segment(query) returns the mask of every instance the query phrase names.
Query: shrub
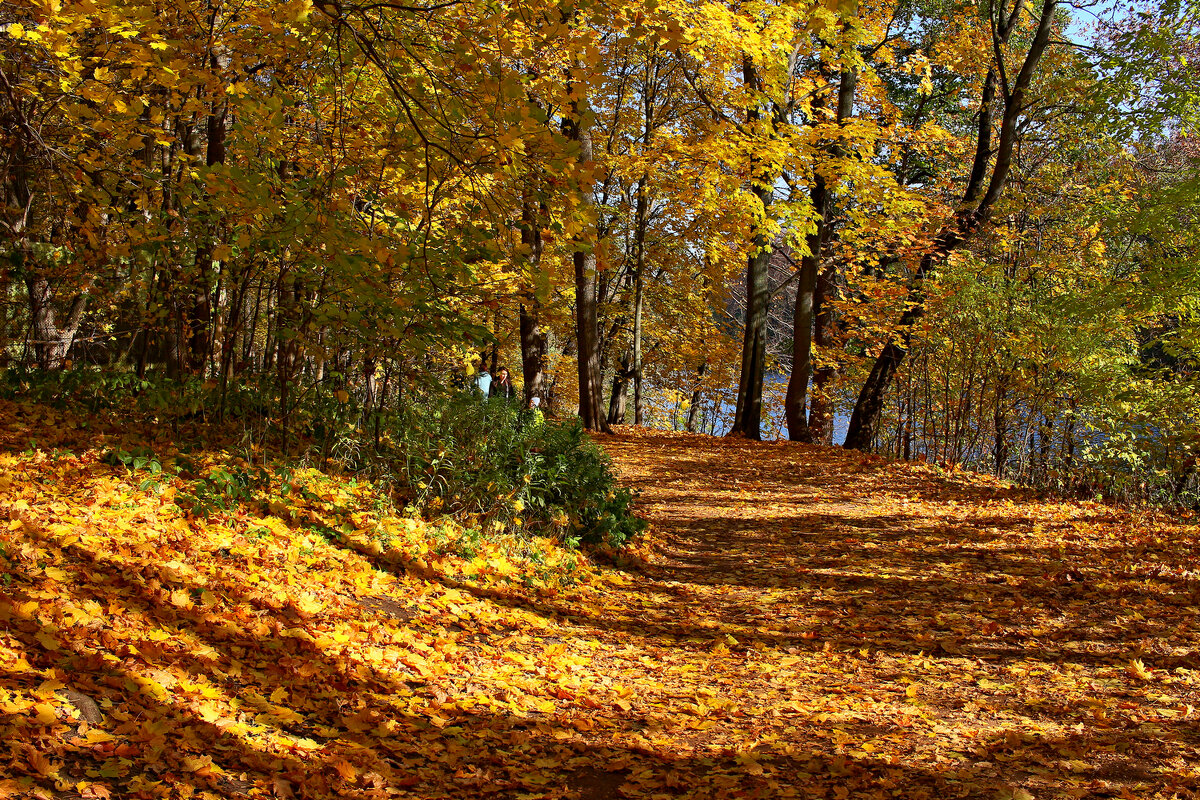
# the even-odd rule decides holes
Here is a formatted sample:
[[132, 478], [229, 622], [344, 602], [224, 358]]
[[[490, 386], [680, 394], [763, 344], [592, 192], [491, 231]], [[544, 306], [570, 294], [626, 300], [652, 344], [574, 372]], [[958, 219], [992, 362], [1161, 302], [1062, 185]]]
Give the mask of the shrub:
[[644, 523], [631, 514], [632, 493], [616, 487], [608, 457], [585, 433], [578, 421], [546, 421], [536, 412], [522, 411], [497, 398], [485, 403], [477, 398], [424, 396], [410, 399], [389, 424], [399, 474], [406, 483], [412, 503], [426, 513], [447, 513], [476, 524], [485, 532], [524, 530], [555, 535], [568, 544], [588, 543], [617, 547], [644, 528]]

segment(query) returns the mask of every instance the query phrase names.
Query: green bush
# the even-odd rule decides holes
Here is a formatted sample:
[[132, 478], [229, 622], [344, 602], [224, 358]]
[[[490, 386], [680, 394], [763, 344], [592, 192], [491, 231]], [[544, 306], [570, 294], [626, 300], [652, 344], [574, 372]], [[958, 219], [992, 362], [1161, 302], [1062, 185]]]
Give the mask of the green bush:
[[496, 399], [485, 402], [469, 396], [449, 398], [433, 396], [411, 398], [388, 423], [399, 472], [414, 505], [427, 513], [446, 513], [469, 520], [478, 519], [481, 530], [529, 531], [556, 535], [569, 544], [587, 543], [617, 547], [644, 528], [644, 523], [631, 513], [632, 493], [616, 487], [608, 456], [588, 438], [578, 421], [545, 421], [538, 412], [520, 411], [512, 404]]

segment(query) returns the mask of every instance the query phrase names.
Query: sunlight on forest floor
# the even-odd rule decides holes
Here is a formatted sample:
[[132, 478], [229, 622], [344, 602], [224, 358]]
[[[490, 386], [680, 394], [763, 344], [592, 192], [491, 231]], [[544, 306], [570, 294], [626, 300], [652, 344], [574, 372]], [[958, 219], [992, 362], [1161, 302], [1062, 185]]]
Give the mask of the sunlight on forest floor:
[[0, 765], [0, 797], [444, 797], [584, 798], [659, 797], [1172, 797], [1200, 791], [1200, 736], [1197, 732], [1197, 528], [1161, 514], [1045, 499], [989, 478], [891, 462], [833, 449], [625, 430], [602, 440], [653, 527], [622, 571], [587, 566], [551, 549], [532, 559], [491, 548], [470, 559], [437, 554], [434, 526], [376, 514], [365, 489], [335, 478], [312, 479], [313, 492], [264, 506], [249, 499], [205, 521], [181, 509], [172, 487], [147, 483], [100, 458], [118, 433], [90, 430], [43, 408], [0, 405]]

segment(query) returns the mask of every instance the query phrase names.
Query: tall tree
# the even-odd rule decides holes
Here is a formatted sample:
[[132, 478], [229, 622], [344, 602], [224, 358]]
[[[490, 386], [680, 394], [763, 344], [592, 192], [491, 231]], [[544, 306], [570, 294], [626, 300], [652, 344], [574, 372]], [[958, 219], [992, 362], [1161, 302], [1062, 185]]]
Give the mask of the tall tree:
[[[792, 325], [792, 368], [785, 399], [785, 419], [790, 440], [813, 441], [815, 437], [810, 427], [807, 412], [815, 315], [824, 309], [817, 306], [817, 285], [822, 276], [822, 258], [828, 238], [833, 215], [832, 176], [827, 177], [819, 165], [814, 171], [810, 192], [810, 199], [813, 215], [812, 228], [805, 238], [805, 248], [801, 257]], [[852, 114], [857, 72], [851, 68], [842, 70], [838, 79], [833, 124], [842, 129]], [[834, 138], [834, 143], [828, 147], [829, 154], [835, 158], [844, 157], [843, 150]], [[826, 287], [832, 282], [833, 276], [826, 276]]]
[[[752, 439], [761, 439], [762, 392], [766, 365], [766, 322], [770, 298], [767, 271], [774, 236], [769, 216], [774, 196], [775, 173], [759, 157], [751, 156], [750, 163], [751, 192], [757, 203], [753, 211], [756, 221], [753, 226], [749, 253], [746, 259], [746, 305], [740, 373], [734, 422], [729, 433]], [[746, 110], [746, 124], [749, 129], [755, 130], [774, 122], [774, 115], [769, 108], [764, 112], [762, 94], [763, 87], [759, 70], [748, 55], [743, 62], [743, 82], [750, 93], [751, 101]]]
[[[980, 98], [977, 142], [968, 180], [956, 213], [937, 233], [931, 246], [921, 258], [910, 284], [906, 307], [899, 322], [899, 333], [884, 344], [859, 395], [850, 422], [844, 446], [850, 449], [867, 450], [875, 433], [886, 393], [911, 341], [912, 328], [925, 313], [924, 282], [928, 274], [985, 223], [1006, 185], [1019, 133], [1019, 121], [1029, 112], [1030, 100], [1027, 93], [1050, 40], [1059, 0], [1043, 0], [1040, 10], [1034, 17], [1032, 34], [1014, 75], [1007, 60], [1010, 40], [1026, 11], [1024, 0], [1013, 0], [1010, 8], [1006, 0], [989, 1], [985, 9], [991, 24], [994, 59], [983, 82]], [[992, 147], [993, 118], [997, 104], [1001, 113], [994, 151]]]
[[[567, 93], [570, 100], [570, 112], [564, 121], [564, 133], [577, 150], [573, 176], [577, 193], [577, 230], [572, 255], [575, 286], [575, 328], [577, 347], [577, 367], [579, 394], [579, 415], [585, 428], [589, 430], [608, 430], [607, 418], [603, 414], [600, 363], [597, 284], [598, 279], [597, 246], [595, 232], [594, 203], [591, 192], [595, 159], [591, 129], [592, 114], [588, 104], [586, 82], [570, 78]], [[581, 71], [583, 64], [575, 63], [572, 71]], [[578, 23], [572, 17], [572, 26]]]

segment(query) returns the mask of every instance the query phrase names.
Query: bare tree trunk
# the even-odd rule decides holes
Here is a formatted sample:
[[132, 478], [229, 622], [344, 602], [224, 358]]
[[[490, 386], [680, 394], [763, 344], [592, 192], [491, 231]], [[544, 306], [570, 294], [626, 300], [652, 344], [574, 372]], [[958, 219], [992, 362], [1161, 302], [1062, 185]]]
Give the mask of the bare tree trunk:
[[832, 302], [837, 297], [837, 283], [836, 268], [830, 264], [820, 273], [813, 298], [814, 328], [814, 344], [821, 359], [814, 364], [809, 406], [808, 427], [810, 441], [817, 444], [832, 445], [835, 419], [834, 390], [840, 374], [839, 366], [833, 355], [835, 344], [837, 340], [837, 317]]
[[768, 301], [767, 269], [770, 253], [765, 235], [760, 233], [755, 236], [754, 243], [757, 251], [748, 257], [746, 278], [747, 304], [740, 376], [734, 422], [730, 434], [756, 440], [761, 440], [762, 391], [765, 372], [766, 344], [766, 328]]
[[[589, 430], [608, 430], [607, 420], [601, 415], [602, 390], [600, 377], [597, 281], [597, 264], [594, 243], [583, 240], [577, 242], [573, 255], [576, 295], [576, 335], [578, 350], [577, 362], [579, 391], [579, 415], [585, 428]], [[587, 100], [572, 100], [572, 114], [566, 124], [568, 137], [579, 144], [578, 162], [584, 170], [590, 169], [593, 158], [592, 138], [587, 123]], [[580, 214], [589, 215], [593, 206], [590, 185], [579, 185]]]
[[[757, 224], [752, 239], [752, 249], [747, 259], [746, 284], [746, 309], [744, 335], [735, 417], [729, 435], [761, 440], [762, 391], [765, 372], [766, 348], [766, 330], [769, 296], [767, 276], [771, 243], [767, 233], [767, 217], [773, 198], [774, 176], [764, 172], [764, 166], [756, 160], [751, 166], [752, 179], [755, 183], [753, 190], [762, 207], [762, 218]], [[743, 62], [743, 79], [745, 85], [755, 91], [761, 90], [760, 78], [751, 60], [747, 56]], [[752, 127], [762, 118], [756, 101], [747, 110], [747, 120]]]
[[55, 290], [36, 262], [30, 231], [34, 226], [34, 192], [30, 184], [27, 168], [27, 155], [18, 142], [9, 157], [14, 165], [8, 179], [7, 193], [13, 218], [11, 222], [0, 220], [0, 227], [13, 243], [26, 285], [35, 360], [42, 370], [54, 370], [62, 367], [80, 326], [87, 301], [87, 291], [80, 292], [72, 302], [65, 323], [59, 327], [55, 305]]
[[378, 413], [377, 403], [378, 399], [377, 362], [372, 356], [366, 356], [363, 361], [362, 368], [363, 386], [361, 427], [364, 431], [369, 428], [371, 416]]
[[698, 366], [695, 384], [692, 392], [686, 426], [687, 432], [695, 432], [697, 429], [697, 424], [700, 416], [699, 411], [701, 403], [701, 383], [707, 369], [707, 362], [703, 362]]
[[[810, 201], [817, 218], [815, 228], [806, 238], [807, 253], [802, 256], [793, 319], [793, 338], [792, 369], [785, 399], [785, 417], [790, 439], [796, 441], [814, 441], [814, 436], [807, 415], [809, 383], [812, 369], [812, 354], [814, 315], [817, 311], [816, 300], [817, 288], [822, 272], [820, 268], [823, 250], [828, 239], [832, 213], [832, 201], [825, 177], [817, 170], [810, 191]], [[857, 72], [844, 70], [840, 75], [835, 114], [835, 120], [839, 126], [845, 123], [853, 113], [853, 101], [857, 80]], [[841, 155], [840, 148], [835, 145], [829, 152], [835, 156]]]
[[[524, 400], [523, 407], [530, 408], [535, 397], [542, 401], [547, 349], [547, 336], [541, 325], [540, 315], [541, 305], [534, 292], [529, 292], [519, 307], [519, 322]], [[526, 248], [527, 265], [531, 272], [536, 272], [540, 264], [543, 246], [540, 224], [535, 214], [532, 198], [527, 195], [522, 202], [521, 242]]]
[[600, 430], [608, 426], [600, 414], [601, 399], [597, 320], [596, 273], [596, 261], [594, 253], [577, 251], [573, 255], [576, 289], [576, 336], [578, 344], [577, 362], [579, 389], [579, 415], [587, 430]]
[[[817, 230], [806, 237], [808, 252], [802, 255], [792, 322], [792, 368], [785, 398], [785, 419], [790, 439], [794, 441], [811, 441], [807, 420], [807, 396], [810, 377], [813, 318], [813, 301], [822, 245], [824, 225], [818, 222]], [[817, 175], [811, 189], [811, 203], [822, 215], [827, 207], [827, 194], [825, 180]]]
[[[645, 243], [649, 220], [650, 199], [647, 193], [648, 174], [643, 172], [639, 180], [636, 201], [635, 224], [634, 313], [632, 353], [633, 357], [634, 409], [634, 424], [640, 426], [644, 424], [644, 407], [643, 384], [644, 371], [643, 350], [643, 322], [646, 249]], [[655, 115], [658, 105], [658, 77], [662, 62], [653, 51], [647, 63], [645, 81], [642, 93], [643, 127], [643, 152], [648, 151], [655, 132]]]
[[[290, 424], [292, 407], [291, 390], [296, 374], [297, 357], [299, 352], [299, 342], [295, 334], [295, 323], [299, 305], [298, 280], [295, 275], [280, 277], [280, 289], [277, 310], [276, 334], [278, 354], [276, 359], [277, 385], [279, 393], [281, 448], [285, 456], [289, 450]], [[285, 328], [285, 321], [293, 323], [292, 328]]]
[[28, 294], [35, 359], [42, 370], [54, 370], [62, 367], [80, 326], [87, 301], [87, 293], [80, 293], [73, 301], [65, 322], [61, 327], [57, 323], [57, 317], [54, 305], [54, 293], [47, 278], [36, 273], [34, 265], [28, 264], [25, 281]]
[[620, 367], [615, 371], [610, 399], [607, 421], [609, 425], [625, 424], [628, 383], [633, 374], [630, 364], [630, 358], [627, 354], [622, 357]]
[[529, 304], [521, 303], [519, 311], [520, 315], [519, 323], [522, 354], [522, 369], [524, 388], [524, 407], [531, 407], [533, 398], [543, 398], [545, 368], [547, 348], [547, 336], [540, 323], [540, 303], [534, 298]]
[[636, 245], [636, 258], [634, 278], [634, 311], [632, 352], [633, 358], [632, 368], [634, 387], [634, 424], [640, 426], [644, 424], [643, 371], [643, 319], [644, 297], [645, 241], [648, 216], [645, 186], [648, 176], [643, 174], [639, 183], [637, 197], [635, 237]]

